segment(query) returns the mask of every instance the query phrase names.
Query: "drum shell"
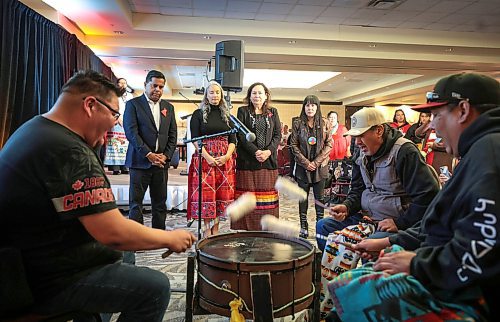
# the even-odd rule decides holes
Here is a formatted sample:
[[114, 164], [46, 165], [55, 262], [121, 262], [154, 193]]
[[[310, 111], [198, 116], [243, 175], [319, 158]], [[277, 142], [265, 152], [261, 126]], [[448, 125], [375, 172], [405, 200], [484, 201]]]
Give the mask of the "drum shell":
[[[198, 266], [198, 271], [210, 281], [220, 287], [224, 284], [229, 285], [229, 289], [240, 296], [246, 303], [249, 309], [253, 311], [252, 302], [252, 294], [250, 278], [250, 273], [261, 272], [269, 272], [271, 280], [271, 295], [273, 306], [275, 310], [289, 303], [294, 299], [299, 299], [305, 297], [313, 292], [313, 276], [314, 246], [302, 239], [294, 239], [296, 243], [307, 247], [310, 251], [305, 255], [289, 261], [257, 262], [245, 263], [236, 262], [212, 256], [203, 252], [204, 245], [214, 238], [225, 238], [233, 240], [239, 236], [250, 236], [282, 239], [284, 238], [274, 233], [262, 232], [239, 232], [214, 236], [200, 241], [197, 246]], [[199, 305], [209, 312], [230, 317], [229, 303], [236, 296], [213, 287], [202, 278], [198, 278]], [[274, 318], [291, 315], [309, 307], [313, 300], [312, 294], [302, 301], [275, 313]], [[247, 320], [254, 317], [244, 309], [242, 312]]]

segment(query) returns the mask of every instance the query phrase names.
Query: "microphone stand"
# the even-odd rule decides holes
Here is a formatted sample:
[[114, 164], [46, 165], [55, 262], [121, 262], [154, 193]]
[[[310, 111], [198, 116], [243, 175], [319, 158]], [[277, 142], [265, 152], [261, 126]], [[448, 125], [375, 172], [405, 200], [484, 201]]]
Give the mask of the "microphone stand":
[[192, 143], [197, 142], [198, 148], [198, 162], [199, 160], [198, 169], [198, 212], [197, 210], [198, 218], [198, 241], [201, 240], [201, 232], [202, 218], [201, 214], [202, 202], [202, 155], [203, 141], [207, 139], [219, 136], [229, 136], [230, 134], [234, 134], [238, 132], [238, 128], [232, 128], [229, 130], [218, 133], [207, 135], [205, 135], [189, 139], [184, 139], [184, 143]]

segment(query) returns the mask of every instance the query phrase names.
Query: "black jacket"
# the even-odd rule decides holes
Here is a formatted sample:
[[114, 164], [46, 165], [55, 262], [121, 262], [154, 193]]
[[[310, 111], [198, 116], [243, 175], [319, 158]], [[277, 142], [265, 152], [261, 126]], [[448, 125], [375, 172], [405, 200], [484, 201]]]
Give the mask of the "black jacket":
[[[278, 113], [276, 108], [270, 107], [267, 112], [268, 128], [266, 134], [266, 149], [271, 150], [271, 155], [265, 162], [261, 163], [255, 158], [255, 153], [258, 149], [256, 142], [248, 142], [243, 134], [239, 131], [237, 137], [238, 141], [237, 148], [237, 169], [242, 170], [252, 170], [267, 169], [274, 170], [278, 168], [277, 155], [277, 149], [281, 139], [281, 124]], [[237, 117], [249, 130], [255, 133], [255, 127], [252, 121], [250, 113], [246, 106], [238, 107]]]
[[497, 320], [500, 313], [499, 303], [500, 293], [500, 137], [500, 107], [482, 114], [459, 137], [458, 150], [461, 160], [455, 170], [454, 174], [428, 208], [421, 223], [390, 238], [391, 243], [400, 245], [407, 249], [416, 250], [416, 254], [411, 263], [411, 273], [435, 295], [446, 301], [456, 302], [479, 299], [478, 291], [483, 291], [491, 310], [490, 316]]

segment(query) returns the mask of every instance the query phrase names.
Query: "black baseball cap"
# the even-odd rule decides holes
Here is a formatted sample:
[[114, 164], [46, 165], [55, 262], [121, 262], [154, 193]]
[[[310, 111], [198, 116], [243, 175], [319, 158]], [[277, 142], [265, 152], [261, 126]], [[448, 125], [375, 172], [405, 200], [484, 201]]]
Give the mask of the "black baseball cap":
[[445, 77], [438, 81], [435, 86], [434, 91], [426, 93], [427, 103], [411, 107], [414, 110], [421, 112], [430, 112], [431, 109], [463, 100], [469, 101], [471, 105], [490, 104], [500, 105], [500, 85], [498, 81], [488, 76], [474, 73], [461, 73]]

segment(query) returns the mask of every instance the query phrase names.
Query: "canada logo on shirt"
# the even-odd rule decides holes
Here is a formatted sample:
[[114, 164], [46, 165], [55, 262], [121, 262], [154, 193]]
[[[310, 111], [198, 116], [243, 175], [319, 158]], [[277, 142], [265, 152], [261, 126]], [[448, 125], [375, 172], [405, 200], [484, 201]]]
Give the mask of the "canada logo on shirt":
[[82, 208], [98, 204], [106, 203], [115, 201], [115, 199], [111, 188], [105, 187], [105, 177], [87, 177], [82, 180], [78, 179], [71, 185], [72, 189], [77, 192], [67, 194], [58, 198], [53, 198], [52, 200], [55, 207], [58, 212], [70, 211], [78, 208]]

